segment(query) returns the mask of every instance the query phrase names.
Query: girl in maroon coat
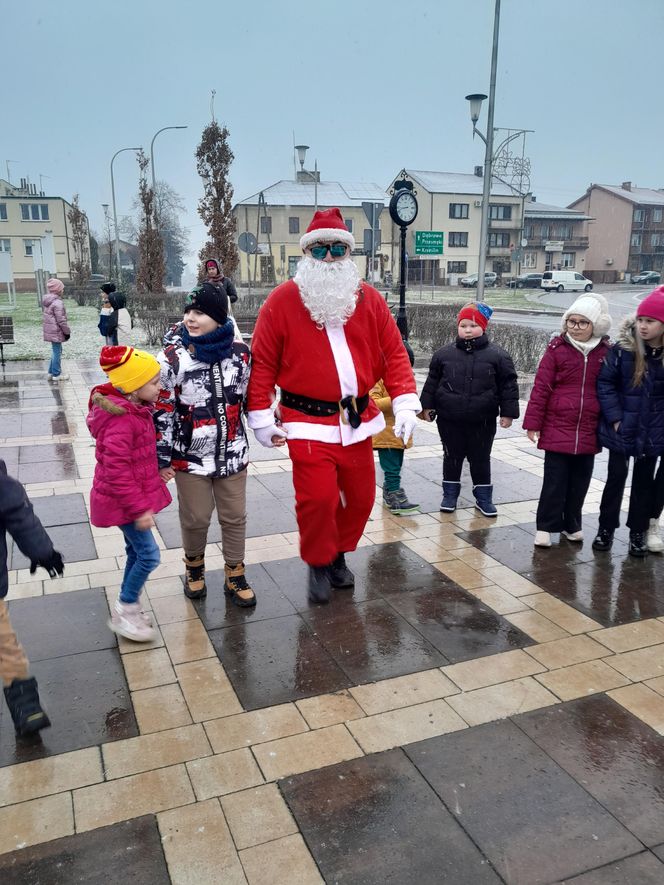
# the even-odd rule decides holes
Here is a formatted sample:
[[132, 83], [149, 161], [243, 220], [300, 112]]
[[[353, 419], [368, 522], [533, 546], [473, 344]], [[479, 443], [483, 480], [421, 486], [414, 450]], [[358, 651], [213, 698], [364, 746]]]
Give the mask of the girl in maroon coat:
[[607, 337], [611, 324], [606, 298], [594, 293], [588, 293], [579, 297], [563, 315], [561, 335], [552, 338], [539, 365], [523, 424], [529, 438], [545, 451], [543, 484], [537, 509], [535, 546], [551, 547], [550, 532], [559, 532], [570, 541], [582, 542], [582, 508], [592, 475], [595, 454], [600, 451], [597, 434], [600, 413], [596, 384], [601, 366], [609, 350]]
[[146, 580], [160, 562], [159, 549], [151, 531], [154, 524], [153, 516], [169, 504], [172, 498], [159, 474], [156, 447], [156, 434], [152, 416], [153, 406], [160, 393], [160, 364], [151, 354], [125, 346], [105, 346], [101, 350], [100, 363], [111, 383], [95, 387], [91, 393], [87, 425], [96, 442], [96, 465], [90, 500], [91, 524], [101, 527], [118, 526], [124, 535], [127, 559], [119, 596], [112, 609], [109, 627], [116, 633], [136, 642], [152, 641], [155, 634], [149, 618], [142, 610], [139, 599]]

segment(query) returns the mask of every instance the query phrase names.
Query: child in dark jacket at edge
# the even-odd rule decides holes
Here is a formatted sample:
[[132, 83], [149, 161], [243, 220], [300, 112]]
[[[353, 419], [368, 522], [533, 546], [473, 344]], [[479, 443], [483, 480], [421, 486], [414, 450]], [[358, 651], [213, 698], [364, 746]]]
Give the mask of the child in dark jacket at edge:
[[[645, 557], [650, 552], [661, 552], [664, 547], [659, 532], [659, 519], [664, 501], [664, 286], [660, 286], [639, 303], [636, 315], [623, 321], [617, 341], [604, 363], [598, 381], [598, 393], [601, 415], [599, 430], [600, 443], [609, 450], [608, 475], [600, 506], [599, 531], [592, 544], [595, 550], [606, 551], [611, 547], [615, 530], [618, 526], [623, 493], [631, 456], [634, 461], [627, 525], [629, 529], [629, 554], [635, 557]], [[658, 456], [660, 463], [656, 473]]]
[[433, 420], [434, 410], [443, 447], [443, 497], [440, 507], [441, 512], [453, 512], [456, 508], [461, 486], [461, 473], [464, 459], [468, 459], [476, 506], [484, 516], [497, 517], [497, 510], [493, 502], [490, 456], [496, 429], [496, 419], [500, 414], [500, 427], [509, 429], [514, 418], [519, 418], [519, 396], [516, 370], [509, 354], [489, 340], [485, 332], [493, 309], [484, 303], [474, 302], [464, 306], [458, 314], [457, 340], [444, 346], [434, 353], [421, 397], [424, 420]]
[[595, 455], [600, 451], [597, 435], [600, 412], [596, 386], [601, 367], [609, 351], [607, 335], [612, 325], [606, 298], [593, 292], [579, 296], [563, 316], [561, 334], [551, 340], [537, 370], [533, 388], [523, 421], [529, 439], [545, 451], [543, 482], [536, 517], [535, 547], [551, 547], [551, 532], [558, 532], [570, 542], [583, 541], [582, 522], [582, 508], [592, 476]]
[[54, 550], [52, 542], [35, 514], [23, 486], [7, 474], [5, 462], [0, 459], [0, 674], [4, 687], [4, 695], [18, 735], [28, 735], [50, 726], [50, 721], [41, 706], [36, 679], [29, 676], [29, 663], [9, 620], [8, 607], [4, 600], [8, 591], [7, 551], [6, 532], [10, 534], [21, 551], [31, 560], [30, 572], [34, 574], [39, 566], [44, 567], [52, 578], [65, 572], [61, 554]]

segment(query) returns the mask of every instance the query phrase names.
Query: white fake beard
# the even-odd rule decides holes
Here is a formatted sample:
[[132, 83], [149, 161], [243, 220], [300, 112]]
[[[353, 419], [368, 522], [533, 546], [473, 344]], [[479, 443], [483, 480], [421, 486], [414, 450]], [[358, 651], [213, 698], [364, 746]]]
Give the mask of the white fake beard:
[[352, 315], [356, 307], [360, 275], [356, 265], [350, 257], [331, 262], [320, 261], [305, 255], [300, 261], [294, 279], [299, 288], [301, 299], [316, 325], [321, 327], [327, 324], [344, 324]]

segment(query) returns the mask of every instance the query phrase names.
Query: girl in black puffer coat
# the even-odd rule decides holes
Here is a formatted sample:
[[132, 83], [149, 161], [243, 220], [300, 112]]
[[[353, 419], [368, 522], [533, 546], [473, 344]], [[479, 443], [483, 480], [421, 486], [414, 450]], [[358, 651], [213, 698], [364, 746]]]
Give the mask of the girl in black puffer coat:
[[444, 346], [434, 353], [421, 397], [424, 417], [431, 421], [433, 411], [437, 412], [437, 424], [444, 450], [443, 467], [443, 498], [440, 508], [443, 512], [455, 511], [460, 489], [461, 473], [464, 459], [468, 459], [477, 508], [486, 516], [497, 516], [497, 511], [492, 500], [493, 487], [491, 483], [490, 454], [496, 430], [496, 419], [500, 414], [500, 426], [506, 429], [519, 414], [519, 400], [517, 376], [512, 359], [506, 351], [490, 342], [485, 331], [493, 309], [482, 303], [470, 303], [458, 313], [458, 334], [455, 342]]
[[597, 550], [608, 550], [611, 546], [615, 529], [619, 524], [620, 508], [630, 457], [635, 458], [627, 524], [630, 529], [630, 554], [639, 557], [664, 550], [664, 545], [659, 535], [658, 519], [664, 502], [664, 471], [661, 465], [655, 477], [657, 460], [664, 452], [664, 287], [659, 287], [641, 302], [636, 315], [623, 322], [618, 339], [602, 367], [598, 381], [598, 394], [602, 415], [599, 431], [599, 442], [610, 451], [607, 480], [600, 507], [599, 530], [592, 546]]

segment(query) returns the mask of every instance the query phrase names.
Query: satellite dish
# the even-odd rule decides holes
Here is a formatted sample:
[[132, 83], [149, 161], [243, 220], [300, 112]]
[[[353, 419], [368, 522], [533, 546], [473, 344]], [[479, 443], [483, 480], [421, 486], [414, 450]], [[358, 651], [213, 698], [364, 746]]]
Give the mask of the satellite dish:
[[238, 239], [238, 246], [243, 253], [254, 254], [257, 252], [257, 241], [255, 235], [247, 231], [242, 233], [241, 233]]

